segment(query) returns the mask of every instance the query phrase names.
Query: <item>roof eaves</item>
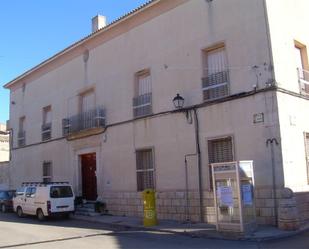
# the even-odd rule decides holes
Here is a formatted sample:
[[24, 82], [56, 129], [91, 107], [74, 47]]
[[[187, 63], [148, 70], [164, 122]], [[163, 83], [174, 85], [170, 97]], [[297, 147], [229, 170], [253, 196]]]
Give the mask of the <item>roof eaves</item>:
[[14, 84], [21, 80], [25, 77], [34, 72], [40, 68], [51, 62], [63, 54], [64, 54], [70, 51], [76, 47], [93, 38], [99, 34], [122, 22], [123, 21], [132, 16], [162, 0], [149, 0], [149, 1], [143, 4], [129, 12], [120, 17], [116, 19], [112, 22], [104, 27], [88, 35], [74, 43], [57, 53], [51, 57], [45, 60], [34, 67], [26, 71], [3, 86], [4, 88], [8, 89]]

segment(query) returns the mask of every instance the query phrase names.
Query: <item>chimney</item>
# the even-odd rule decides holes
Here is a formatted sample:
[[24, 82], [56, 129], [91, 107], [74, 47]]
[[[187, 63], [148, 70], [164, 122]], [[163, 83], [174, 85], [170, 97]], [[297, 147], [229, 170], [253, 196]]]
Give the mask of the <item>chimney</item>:
[[106, 17], [101, 15], [98, 15], [92, 18], [92, 31], [93, 33], [102, 28], [106, 26]]

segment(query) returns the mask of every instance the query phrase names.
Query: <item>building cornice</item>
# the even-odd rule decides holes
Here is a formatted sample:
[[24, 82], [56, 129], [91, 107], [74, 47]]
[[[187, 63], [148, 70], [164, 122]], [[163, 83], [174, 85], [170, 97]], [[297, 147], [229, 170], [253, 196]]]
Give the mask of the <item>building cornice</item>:
[[[213, 105], [223, 103], [248, 97], [258, 94], [272, 91], [275, 92], [279, 89], [275, 86], [271, 86], [269, 87], [258, 90], [255, 90], [247, 92], [243, 92], [235, 94], [219, 99], [213, 101], [205, 102], [199, 104], [186, 107], [181, 109], [169, 110], [157, 113], [154, 113], [146, 116], [135, 118], [114, 123], [107, 124], [105, 128], [102, 132], [90, 135], [87, 137], [93, 136], [97, 136], [104, 133], [108, 128], [123, 125], [130, 123], [136, 122], [140, 120], [155, 118], [155, 117], [167, 115], [171, 114], [175, 114], [183, 112], [194, 109], [206, 108]], [[17, 150], [33, 146], [40, 145], [61, 140], [67, 140], [66, 137], [62, 136], [57, 138], [51, 139], [47, 141], [43, 141], [30, 144], [26, 145], [22, 147], [15, 147], [11, 149], [13, 150]], [[84, 137], [83, 138], [79, 138], [79, 139], [83, 139]]]

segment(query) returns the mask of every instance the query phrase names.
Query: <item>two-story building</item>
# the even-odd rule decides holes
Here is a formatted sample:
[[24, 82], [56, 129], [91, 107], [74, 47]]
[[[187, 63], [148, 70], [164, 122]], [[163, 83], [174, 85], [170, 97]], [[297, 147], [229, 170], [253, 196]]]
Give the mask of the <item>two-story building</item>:
[[[141, 191], [147, 188], [156, 188], [158, 217], [162, 219], [169, 219], [214, 222], [214, 207], [210, 163], [243, 160], [254, 160], [257, 217], [259, 223], [275, 224], [277, 219], [278, 200], [282, 197], [281, 190], [288, 187], [295, 192], [308, 191], [309, 122], [305, 113], [308, 107], [309, 80], [307, 48], [309, 37], [304, 26], [309, 22], [308, 14], [309, 4], [307, 0], [229, 0], [153, 0], [107, 25], [104, 17], [98, 16], [93, 19], [94, 32], [4, 85], [10, 92], [10, 128], [12, 132], [12, 165], [13, 185], [18, 186], [24, 181], [68, 181], [73, 184], [76, 194], [92, 201], [99, 197], [107, 202], [107, 208], [112, 214], [133, 216], [142, 214]], [[184, 108], [175, 108], [173, 100], [182, 102], [184, 98]], [[308, 210], [304, 207], [301, 212], [305, 215]]]

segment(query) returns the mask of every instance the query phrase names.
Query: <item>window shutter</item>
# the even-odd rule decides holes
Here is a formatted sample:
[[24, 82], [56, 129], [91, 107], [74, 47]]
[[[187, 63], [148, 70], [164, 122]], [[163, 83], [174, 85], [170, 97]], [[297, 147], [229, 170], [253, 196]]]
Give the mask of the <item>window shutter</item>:
[[227, 60], [224, 47], [222, 48], [220, 48], [207, 52], [207, 68], [208, 76], [210, 76], [214, 74], [219, 72], [226, 71], [228, 67], [227, 62]]
[[227, 162], [232, 161], [234, 160], [233, 155], [232, 139], [230, 138], [223, 138], [225, 139], [211, 140], [208, 142], [209, 162], [210, 163]]
[[[230, 137], [226, 137], [226, 138], [210, 140], [208, 142], [208, 150], [209, 164], [223, 162], [229, 162], [234, 161], [233, 150], [233, 145], [232, 138]], [[209, 170], [210, 186], [212, 189], [212, 170], [211, 165], [209, 165]]]
[[146, 94], [151, 93], [151, 81], [150, 74], [148, 73], [143, 75], [142, 75], [138, 77], [138, 96], [140, 96]]
[[89, 91], [91, 92], [88, 92], [81, 96], [82, 97], [81, 102], [81, 106], [82, 104], [81, 109], [82, 109], [81, 111], [82, 113], [85, 112], [92, 110], [95, 108], [95, 96], [93, 91]]

